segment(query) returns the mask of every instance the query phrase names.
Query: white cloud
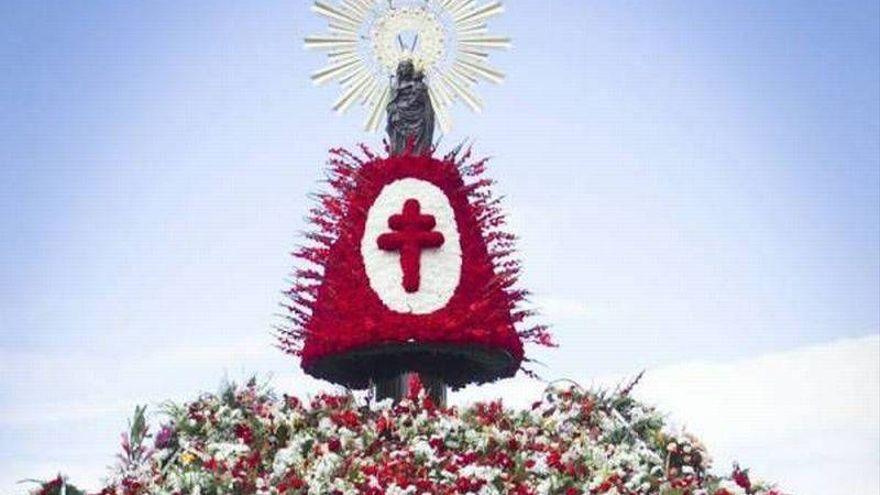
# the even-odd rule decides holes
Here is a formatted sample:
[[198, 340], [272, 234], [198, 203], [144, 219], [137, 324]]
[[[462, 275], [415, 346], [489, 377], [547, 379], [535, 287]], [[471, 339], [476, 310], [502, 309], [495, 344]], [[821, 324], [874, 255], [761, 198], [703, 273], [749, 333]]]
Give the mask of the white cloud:
[[[639, 390], [642, 397], [671, 411], [690, 413], [680, 419], [688, 418], [689, 424], [719, 443], [745, 442], [757, 435], [768, 441], [781, 442], [797, 439], [804, 431], [839, 431], [852, 429], [878, 434], [880, 375], [880, 337], [871, 336], [758, 357], [728, 364], [696, 363], [672, 366], [650, 371]], [[729, 421], [734, 419], [749, 428], [731, 428]]]
[[659, 406], [704, 439], [720, 467], [738, 459], [752, 467], [765, 478], [777, 481], [785, 488], [800, 495], [823, 494], [880, 493], [878, 466], [880, 462], [880, 337], [875, 335], [758, 357], [728, 364], [696, 363], [673, 366], [651, 371], [639, 391], [639, 396]]
[[549, 321], [566, 321], [572, 319], [577, 319], [580, 321], [587, 317], [593, 316], [595, 312], [585, 303], [577, 300], [553, 297], [537, 297], [534, 302], [541, 314], [546, 316]]

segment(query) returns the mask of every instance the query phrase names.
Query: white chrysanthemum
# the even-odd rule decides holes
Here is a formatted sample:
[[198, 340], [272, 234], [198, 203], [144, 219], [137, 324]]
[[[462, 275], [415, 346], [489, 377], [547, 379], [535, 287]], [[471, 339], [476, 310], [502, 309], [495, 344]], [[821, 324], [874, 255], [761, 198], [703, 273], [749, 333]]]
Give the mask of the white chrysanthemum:
[[211, 453], [214, 458], [225, 461], [234, 460], [246, 453], [250, 451], [249, 447], [241, 443], [223, 442], [219, 442], [217, 443], [212, 443], [208, 445], [208, 452]]
[[494, 485], [487, 484], [483, 485], [477, 495], [503, 495], [503, 493]]
[[317, 458], [311, 469], [307, 474], [305, 481], [309, 488], [309, 495], [324, 495], [332, 491], [332, 486], [336, 479], [336, 473], [343, 459], [338, 455], [334, 453], [327, 453]]
[[280, 479], [291, 467], [300, 466], [305, 462], [306, 446], [315, 441], [312, 433], [306, 432], [299, 432], [290, 438], [286, 447], [277, 451], [273, 464], [273, 476]]
[[461, 468], [459, 472], [461, 476], [468, 478], [472, 477], [484, 481], [488, 483], [492, 483], [504, 473], [501, 469], [489, 466], [470, 464], [472, 465], [467, 465]]
[[412, 486], [407, 487], [406, 489], [402, 488], [395, 484], [391, 484], [386, 490], [386, 495], [414, 495], [418, 489], [416, 487]]

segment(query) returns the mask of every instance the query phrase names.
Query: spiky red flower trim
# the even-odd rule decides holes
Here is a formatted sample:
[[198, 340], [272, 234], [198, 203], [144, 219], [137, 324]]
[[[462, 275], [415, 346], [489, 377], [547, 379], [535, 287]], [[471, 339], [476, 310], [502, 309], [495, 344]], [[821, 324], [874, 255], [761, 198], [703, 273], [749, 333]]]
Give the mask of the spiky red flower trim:
[[[512, 369], [500, 371], [498, 376], [477, 378], [480, 382], [515, 374], [524, 359], [523, 342], [554, 346], [545, 325], [528, 326], [525, 322], [534, 312], [521, 308], [528, 292], [516, 287], [521, 265], [513, 256], [515, 236], [503, 230], [505, 219], [500, 203], [491, 190], [493, 180], [483, 177], [488, 159], [472, 161], [470, 149], [462, 153], [457, 150], [440, 159], [422, 156], [381, 157], [362, 145], [360, 155], [341, 148], [331, 150], [330, 169], [327, 179], [331, 190], [317, 195], [318, 205], [311, 209], [309, 218], [314, 228], [304, 236], [312, 242], [292, 253], [302, 264], [294, 273], [294, 284], [286, 293], [290, 301], [286, 304], [288, 325], [278, 329], [280, 347], [287, 353], [301, 357], [303, 368], [309, 372], [320, 359], [381, 345], [409, 343], [454, 345], [503, 350], [509, 353], [515, 364]], [[359, 248], [368, 211], [384, 186], [396, 180], [409, 177], [431, 182], [446, 193], [454, 210], [462, 244], [462, 275], [458, 288], [446, 307], [428, 315], [410, 315], [391, 312], [370, 288]]]

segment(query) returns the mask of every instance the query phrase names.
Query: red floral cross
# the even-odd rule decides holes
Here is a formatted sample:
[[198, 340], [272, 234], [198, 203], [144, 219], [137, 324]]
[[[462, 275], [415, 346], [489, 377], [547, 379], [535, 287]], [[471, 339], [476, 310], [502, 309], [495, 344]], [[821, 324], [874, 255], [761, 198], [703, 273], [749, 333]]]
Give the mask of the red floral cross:
[[436, 220], [434, 216], [421, 214], [421, 205], [417, 199], [408, 199], [404, 204], [402, 214], [393, 215], [389, 218], [388, 225], [394, 232], [380, 235], [377, 241], [378, 247], [385, 251], [398, 251], [400, 255], [400, 261], [403, 272], [403, 287], [407, 292], [412, 293], [418, 292], [420, 284], [420, 272], [421, 250], [428, 248], [439, 248], [445, 241], [443, 233], [433, 231], [436, 225]]

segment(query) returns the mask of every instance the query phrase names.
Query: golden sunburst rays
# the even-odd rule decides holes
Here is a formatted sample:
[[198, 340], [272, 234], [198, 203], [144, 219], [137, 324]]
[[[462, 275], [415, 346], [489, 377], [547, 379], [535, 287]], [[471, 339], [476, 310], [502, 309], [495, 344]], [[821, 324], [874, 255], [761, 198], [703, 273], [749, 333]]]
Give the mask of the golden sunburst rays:
[[[332, 3], [328, 0], [315, 0], [312, 10], [327, 20], [329, 25], [326, 34], [306, 37], [305, 44], [307, 48], [325, 51], [329, 59], [326, 66], [312, 74], [312, 79], [317, 85], [337, 81], [341, 87], [340, 95], [332, 107], [341, 114], [358, 102], [369, 110], [365, 126], [368, 131], [375, 131], [382, 126], [390, 93], [391, 78], [401, 60], [410, 59], [426, 74], [430, 95], [441, 131], [446, 132], [451, 128], [450, 107], [459, 100], [476, 113], [482, 111], [483, 103], [473, 87], [481, 81], [500, 83], [504, 80], [504, 74], [489, 64], [490, 51], [509, 48], [512, 42], [507, 37], [492, 35], [488, 28], [488, 21], [504, 12], [502, 1], [466, 0], [338, 0]], [[404, 40], [408, 35], [413, 41]]]

